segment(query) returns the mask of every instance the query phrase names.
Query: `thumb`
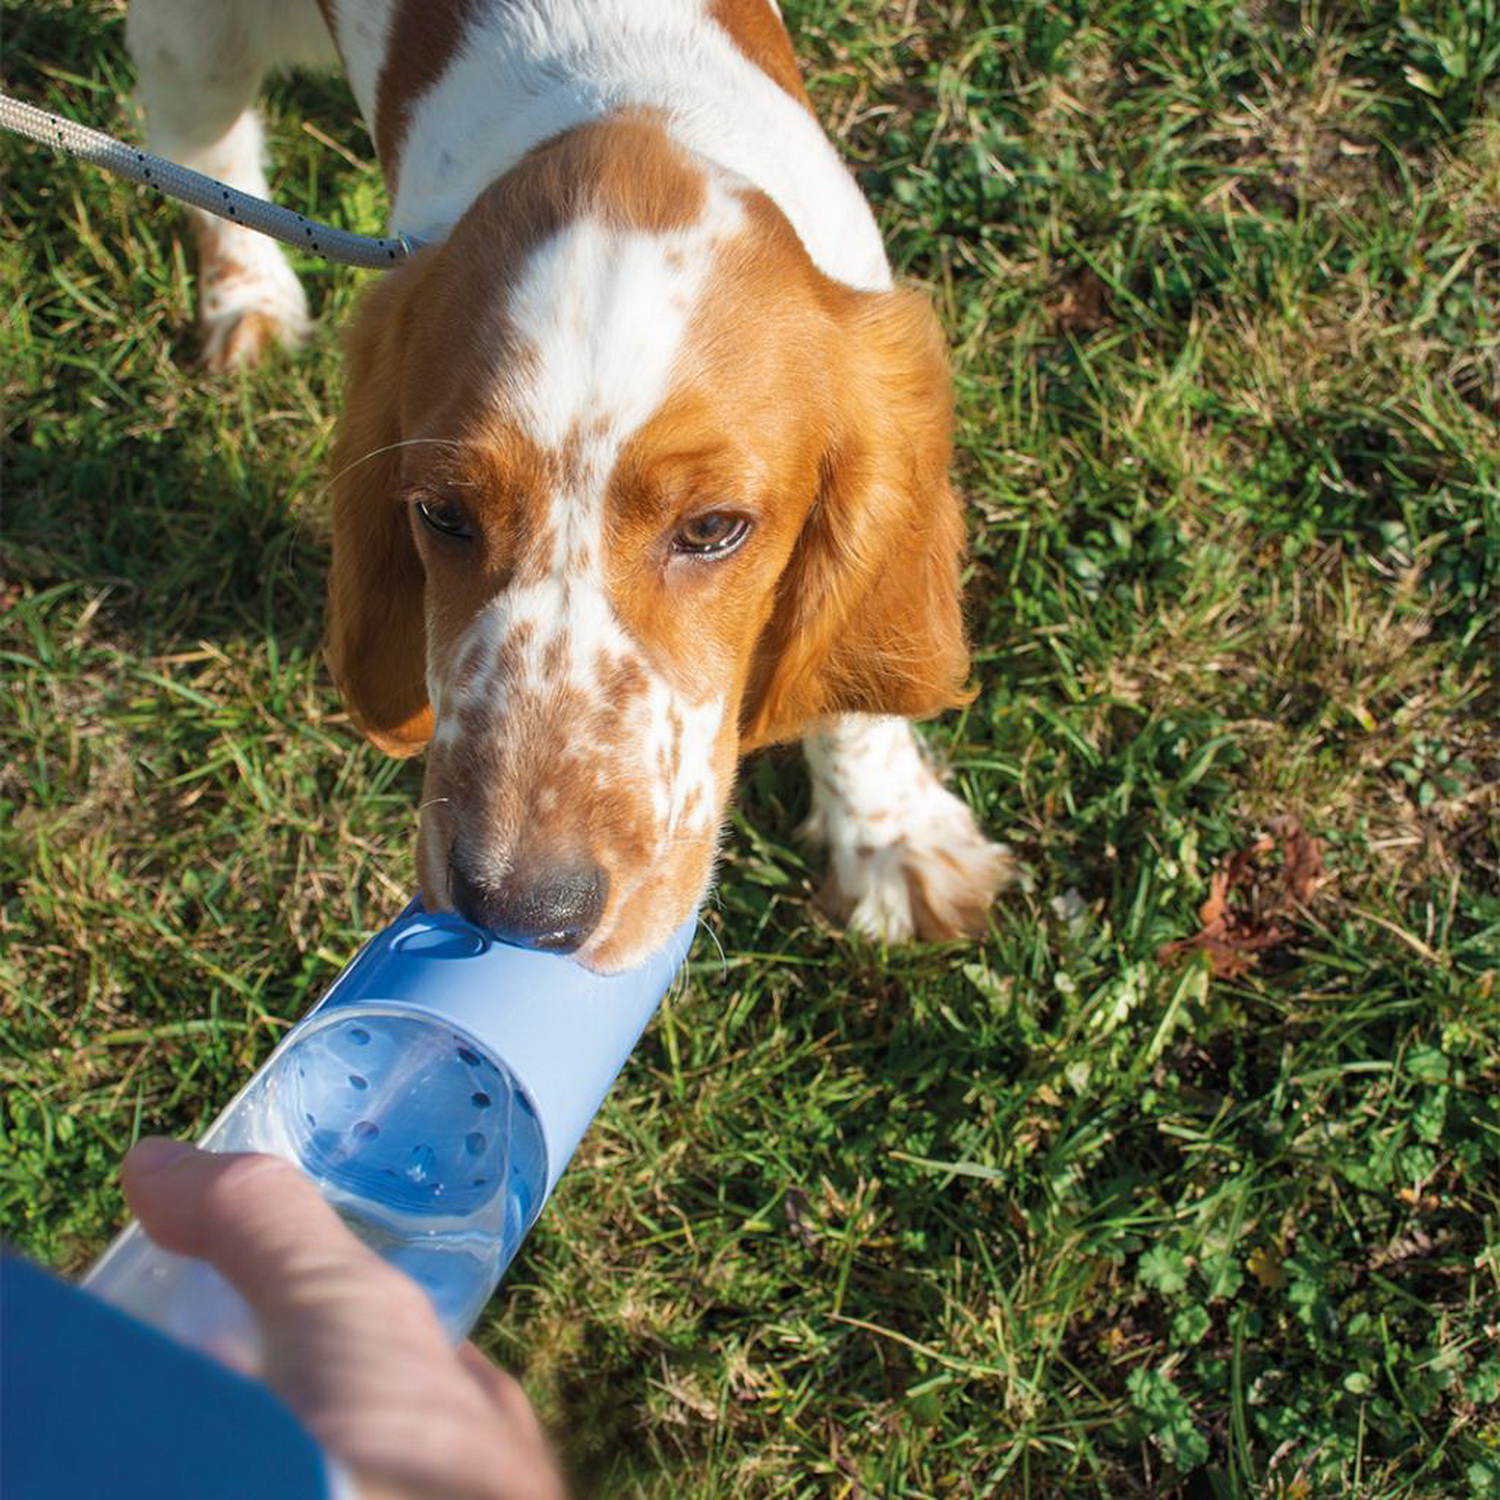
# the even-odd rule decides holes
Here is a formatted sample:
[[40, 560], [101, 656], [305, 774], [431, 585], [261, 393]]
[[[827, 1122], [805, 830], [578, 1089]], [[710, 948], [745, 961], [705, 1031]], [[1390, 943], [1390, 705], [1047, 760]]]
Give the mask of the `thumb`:
[[323, 1200], [310, 1180], [292, 1164], [274, 1156], [212, 1153], [172, 1140], [146, 1139], [126, 1156], [122, 1173], [125, 1198], [152, 1240], [168, 1251], [209, 1261], [263, 1320], [274, 1319], [290, 1299], [301, 1301], [300, 1288], [308, 1280], [358, 1285], [374, 1278], [381, 1284], [406, 1281], [357, 1240]]
[[423, 1290], [358, 1241], [297, 1167], [276, 1157], [209, 1153], [176, 1142], [148, 1139], [127, 1155], [123, 1171], [126, 1198], [148, 1235], [164, 1249], [209, 1261], [246, 1300], [265, 1334], [265, 1382], [278, 1391], [325, 1447], [341, 1456], [372, 1494], [515, 1497], [562, 1494], [537, 1423], [517, 1385], [456, 1357]]

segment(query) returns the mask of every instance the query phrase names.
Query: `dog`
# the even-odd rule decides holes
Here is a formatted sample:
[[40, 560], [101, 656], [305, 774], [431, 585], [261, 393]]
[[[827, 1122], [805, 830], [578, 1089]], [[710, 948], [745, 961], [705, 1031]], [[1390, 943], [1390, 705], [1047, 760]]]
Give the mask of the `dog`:
[[[384, 752], [427, 755], [416, 859], [425, 899], [524, 945], [566, 952], [602, 973], [635, 965], [691, 914], [708, 889], [740, 756], [801, 737], [813, 779], [808, 834], [830, 854], [824, 904], [854, 929], [885, 941], [981, 933], [1008, 862], [926, 760], [909, 722], [968, 702], [969, 659], [959, 608], [962, 514], [950, 482], [951, 390], [943, 338], [923, 296], [895, 286], [871, 210], [817, 122], [773, 0], [134, 0], [126, 27], [154, 150], [257, 195], [266, 195], [255, 93], [270, 68], [340, 62], [372, 135], [393, 202], [393, 227], [426, 245], [367, 291], [347, 336], [346, 396], [335, 439], [327, 661], [353, 721]], [[238, 226], [197, 215], [203, 352], [210, 367], [241, 366], [308, 334], [305, 294], [276, 244]]]

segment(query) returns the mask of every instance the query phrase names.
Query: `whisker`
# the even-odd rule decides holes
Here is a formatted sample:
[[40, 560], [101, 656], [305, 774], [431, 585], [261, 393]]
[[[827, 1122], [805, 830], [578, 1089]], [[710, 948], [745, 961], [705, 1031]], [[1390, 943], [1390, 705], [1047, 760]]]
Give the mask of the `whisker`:
[[[721, 979], [728, 975], [729, 969], [726, 953], [716, 933], [704, 920], [700, 912], [697, 917], [696, 927], [707, 935], [717, 951], [721, 965]], [[685, 970], [681, 972], [685, 975]]]
[[350, 462], [329, 478], [317, 491], [317, 498], [321, 499], [333, 485], [354, 469], [374, 458], [390, 452], [410, 446], [429, 445], [460, 450], [464, 445], [455, 440], [435, 437], [427, 438], [418, 437], [399, 441], [375, 449]]

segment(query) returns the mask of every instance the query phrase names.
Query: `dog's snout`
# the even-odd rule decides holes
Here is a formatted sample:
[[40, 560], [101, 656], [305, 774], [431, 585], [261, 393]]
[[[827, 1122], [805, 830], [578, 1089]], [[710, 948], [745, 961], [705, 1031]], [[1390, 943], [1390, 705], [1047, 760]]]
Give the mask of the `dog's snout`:
[[602, 869], [586, 861], [519, 862], [501, 880], [489, 881], [475, 872], [457, 849], [450, 862], [450, 890], [454, 907], [469, 921], [516, 945], [560, 953], [575, 952], [595, 929], [604, 910], [609, 878]]

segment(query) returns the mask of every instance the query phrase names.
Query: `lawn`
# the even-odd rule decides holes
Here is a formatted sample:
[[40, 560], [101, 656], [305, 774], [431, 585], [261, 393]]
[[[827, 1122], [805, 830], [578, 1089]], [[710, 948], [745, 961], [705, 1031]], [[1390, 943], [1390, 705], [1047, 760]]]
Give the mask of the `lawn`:
[[[982, 944], [877, 951], [830, 929], [809, 904], [820, 872], [792, 837], [808, 798], [794, 753], [747, 765], [721, 877], [689, 982], [645, 1039], [477, 1336], [539, 1401], [584, 1495], [660, 1497], [1500, 1497], [1500, 13], [1495, 0], [1282, 5], [1256, 0], [1031, 0], [872, 4], [786, 3], [814, 100], [878, 207], [897, 266], [936, 298], [955, 351], [978, 699], [926, 731], [956, 785], [1024, 865]], [[196, 371], [191, 264], [178, 214], [84, 168], [7, 142], [0, 240], [5, 447], [0, 784], [0, 1231], [46, 1264], [79, 1271], [120, 1223], [117, 1161], [140, 1132], [194, 1133], [409, 889], [418, 773], [357, 741], [320, 666], [326, 459], [340, 384], [337, 334], [367, 273], [305, 265], [322, 330], [309, 352], [239, 379]], [[119, 5], [5, 2], [7, 86], [118, 134], [134, 131]], [[341, 83], [297, 76], [270, 91], [279, 198], [353, 228], [379, 229], [384, 191]], [[1227, 943], [1168, 952], [1209, 924]]]

